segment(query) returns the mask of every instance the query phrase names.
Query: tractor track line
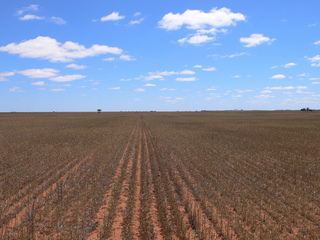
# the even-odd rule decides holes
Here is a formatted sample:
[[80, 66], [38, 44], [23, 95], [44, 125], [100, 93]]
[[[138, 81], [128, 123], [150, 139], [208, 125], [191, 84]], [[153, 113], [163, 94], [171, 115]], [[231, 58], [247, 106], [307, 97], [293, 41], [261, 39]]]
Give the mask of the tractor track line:
[[129, 148], [134, 142], [134, 136], [137, 131], [138, 127], [139, 126], [134, 126], [132, 131], [131, 132], [129, 139], [124, 150], [123, 151], [114, 175], [113, 178], [112, 182], [108, 190], [105, 194], [103, 198], [103, 204], [99, 209], [96, 215], [95, 221], [97, 226], [95, 230], [88, 234], [87, 240], [95, 240], [100, 239], [100, 235], [104, 226], [104, 219], [108, 214], [108, 209], [110, 204], [113, 197], [113, 194], [116, 189], [117, 183], [120, 180], [123, 167], [124, 167], [125, 161], [126, 158], [129, 153]]
[[[57, 188], [58, 184], [66, 179], [72, 174], [77, 171], [77, 169], [81, 166], [85, 164], [91, 159], [93, 155], [96, 150], [94, 150], [69, 170], [61, 177], [55, 182], [48, 187], [38, 195], [35, 197], [33, 197], [33, 200], [29, 202], [26, 206], [24, 206], [20, 209], [18, 211], [2, 228], [5, 229], [7, 228], [12, 229], [20, 225], [30, 209], [31, 209], [34, 204], [35, 203], [41, 199], [43, 199], [50, 194], [52, 194]], [[30, 194], [18, 202], [22, 205], [24, 200], [25, 201], [30, 198]], [[13, 208], [16, 209], [18, 208]]]

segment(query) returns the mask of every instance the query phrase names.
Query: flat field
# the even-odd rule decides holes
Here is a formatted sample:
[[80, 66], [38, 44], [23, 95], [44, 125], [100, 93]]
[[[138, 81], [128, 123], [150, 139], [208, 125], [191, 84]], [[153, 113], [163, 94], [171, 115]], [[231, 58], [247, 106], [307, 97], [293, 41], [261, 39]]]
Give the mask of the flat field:
[[88, 240], [107, 239], [319, 239], [320, 233], [320, 112], [281, 111], [273, 112], [239, 112], [119, 113], [0, 113], [0, 239], [84, 239]]

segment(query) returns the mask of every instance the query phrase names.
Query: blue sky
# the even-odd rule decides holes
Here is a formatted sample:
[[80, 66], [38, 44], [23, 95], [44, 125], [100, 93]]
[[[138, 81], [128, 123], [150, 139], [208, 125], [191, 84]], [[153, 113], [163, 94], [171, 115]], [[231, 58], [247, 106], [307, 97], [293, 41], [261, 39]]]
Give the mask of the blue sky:
[[283, 109], [299, 109], [305, 107], [320, 109], [320, 2], [316, 0], [281, 0], [259, 1], [250, 0], [228, 1], [152, 0], [91, 0], [13, 1], [0, 1], [0, 87], [0, 112], [21, 111], [96, 111], [99, 107], [104, 111], [142, 111], [155, 110], [160, 111], [256, 109], [264, 110]]

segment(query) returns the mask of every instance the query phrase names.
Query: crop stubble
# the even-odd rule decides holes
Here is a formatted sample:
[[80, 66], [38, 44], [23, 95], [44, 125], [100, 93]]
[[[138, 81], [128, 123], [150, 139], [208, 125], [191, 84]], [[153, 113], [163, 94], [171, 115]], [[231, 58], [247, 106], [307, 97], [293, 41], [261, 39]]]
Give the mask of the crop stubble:
[[[214, 113], [115, 113], [66, 115], [55, 120], [62, 124], [66, 120], [73, 120], [65, 130], [73, 138], [64, 140], [64, 145], [50, 142], [45, 138], [51, 148], [56, 151], [63, 146], [68, 149], [57, 163], [55, 168], [45, 168], [46, 162], [38, 166], [39, 160], [35, 161], [34, 168], [44, 168], [34, 178], [31, 171], [24, 180], [20, 181], [24, 183], [14, 187], [15, 192], [7, 188], [1, 199], [1, 222], [0, 239], [84, 239], [90, 240], [105, 239], [299, 239], [303, 238], [314, 239], [320, 234], [319, 185], [319, 146], [313, 142], [319, 138], [318, 112], [310, 114], [279, 112], [268, 113], [260, 112]], [[3, 148], [6, 158], [2, 158], [5, 167], [0, 172], [2, 187], [6, 178], [17, 178], [12, 174], [23, 170], [25, 163], [19, 151], [12, 164], [8, 163], [9, 153]], [[44, 124], [45, 128], [57, 129], [54, 125]], [[36, 139], [37, 135], [32, 137], [28, 131], [25, 138]], [[45, 151], [37, 145], [33, 144], [33, 148]], [[43, 118], [37, 116], [38, 121], [43, 124]], [[19, 119], [22, 115], [14, 118], [20, 125]], [[26, 143], [23, 137], [19, 146]], [[43, 130], [38, 136], [46, 135]], [[26, 184], [29, 180], [34, 184]], [[80, 146], [80, 153], [76, 154]]]

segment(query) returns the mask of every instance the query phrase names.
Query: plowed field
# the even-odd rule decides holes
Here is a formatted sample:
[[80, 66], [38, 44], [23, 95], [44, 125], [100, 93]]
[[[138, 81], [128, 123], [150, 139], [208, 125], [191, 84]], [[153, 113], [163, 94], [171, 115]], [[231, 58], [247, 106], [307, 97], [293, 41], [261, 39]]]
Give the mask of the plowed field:
[[107, 239], [317, 239], [320, 235], [320, 112], [198, 112], [194, 113], [20, 113], [0, 114], [0, 165], [0, 239], [84, 239], [88, 240]]

